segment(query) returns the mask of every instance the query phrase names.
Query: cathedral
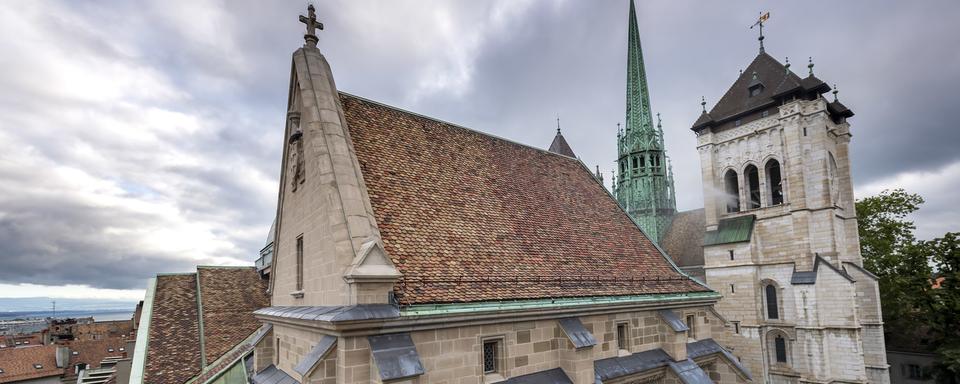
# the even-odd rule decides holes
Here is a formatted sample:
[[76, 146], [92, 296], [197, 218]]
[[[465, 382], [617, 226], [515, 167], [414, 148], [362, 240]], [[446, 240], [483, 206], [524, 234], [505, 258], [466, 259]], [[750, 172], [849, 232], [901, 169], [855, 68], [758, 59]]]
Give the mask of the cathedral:
[[[722, 295], [682, 272], [607, 191], [600, 179], [579, 160], [559, 132], [549, 150], [539, 149], [339, 91], [330, 67], [319, 46], [317, 32], [323, 29], [312, 7], [299, 19], [307, 25], [304, 45], [292, 54], [277, 212], [274, 228], [269, 290], [270, 306], [253, 312], [262, 325], [252, 340], [251, 381], [258, 384], [403, 382], [408, 383], [746, 383], [756, 377], [721, 341], [731, 324], [715, 307]], [[666, 168], [661, 139], [653, 148], [637, 142], [635, 149]], [[649, 112], [639, 103], [635, 130], [650, 129]]]
[[716, 339], [740, 358], [744, 366], [767, 383], [889, 383], [877, 278], [862, 267], [850, 167], [849, 144], [852, 136], [848, 120], [854, 113], [839, 101], [834, 88], [832, 101], [824, 96], [832, 88], [814, 75], [812, 59], [803, 78], [792, 71], [789, 62], [781, 63], [765, 52], [761, 27], [759, 53], [709, 112], [704, 101], [701, 115], [693, 124], [701, 166], [704, 209], [676, 212], [672, 176], [665, 154], [661, 125], [653, 126], [636, 22], [631, 18], [627, 96], [627, 125], [617, 136], [619, 176], [614, 177], [613, 190], [619, 202], [651, 239], [657, 242], [682, 270], [723, 295], [715, 307], [732, 326]]

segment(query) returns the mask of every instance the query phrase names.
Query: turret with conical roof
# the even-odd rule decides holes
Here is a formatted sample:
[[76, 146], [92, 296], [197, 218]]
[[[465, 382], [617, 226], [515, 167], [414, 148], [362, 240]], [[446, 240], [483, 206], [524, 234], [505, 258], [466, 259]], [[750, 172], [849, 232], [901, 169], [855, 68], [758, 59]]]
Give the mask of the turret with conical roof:
[[669, 166], [664, 146], [662, 127], [659, 118], [655, 127], [653, 120], [634, 3], [631, 0], [628, 22], [628, 52], [625, 129], [618, 132], [618, 160], [619, 174], [614, 192], [619, 202], [653, 241], [659, 241], [676, 211], [672, 173]]

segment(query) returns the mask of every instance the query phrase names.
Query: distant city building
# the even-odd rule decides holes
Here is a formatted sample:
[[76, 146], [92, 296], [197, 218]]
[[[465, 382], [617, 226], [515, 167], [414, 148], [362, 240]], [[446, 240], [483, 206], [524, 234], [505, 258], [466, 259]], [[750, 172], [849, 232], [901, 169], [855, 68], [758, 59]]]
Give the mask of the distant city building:
[[[24, 345], [12, 348], [0, 349], [0, 383], [45, 383], [56, 384], [86, 382], [90, 384], [102, 384], [110, 380], [116, 383], [126, 383], [128, 378], [133, 341], [121, 338], [109, 338], [96, 340], [77, 340], [65, 341], [56, 345]], [[90, 380], [95, 370], [96, 377], [104, 380]]]

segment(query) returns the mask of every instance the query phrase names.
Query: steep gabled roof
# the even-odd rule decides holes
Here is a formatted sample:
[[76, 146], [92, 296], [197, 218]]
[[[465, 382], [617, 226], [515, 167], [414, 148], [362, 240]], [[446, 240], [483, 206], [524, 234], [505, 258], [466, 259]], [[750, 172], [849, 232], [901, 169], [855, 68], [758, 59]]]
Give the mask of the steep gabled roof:
[[467, 302], [524, 299], [699, 292], [709, 290], [678, 272], [646, 237], [588, 169], [576, 159], [541, 150], [341, 93], [341, 103], [386, 252], [403, 275], [395, 293], [402, 304]]
[[251, 312], [269, 305], [269, 297], [266, 292], [267, 282], [260, 277], [254, 267], [198, 267], [196, 273], [157, 275], [150, 316], [149, 337], [144, 368], [144, 382], [154, 384], [182, 384], [204, 371], [204, 363], [210, 365], [250, 337], [261, 326]]
[[572, 149], [568, 144], [565, 139], [558, 128], [557, 133], [552, 142], [548, 150], [551, 152], [559, 154], [570, 157], [576, 157]]

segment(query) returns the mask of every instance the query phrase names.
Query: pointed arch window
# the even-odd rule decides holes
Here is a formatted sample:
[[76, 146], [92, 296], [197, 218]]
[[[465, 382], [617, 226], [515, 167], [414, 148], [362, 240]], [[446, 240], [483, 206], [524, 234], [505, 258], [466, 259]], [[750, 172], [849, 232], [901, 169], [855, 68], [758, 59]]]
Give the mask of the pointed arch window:
[[759, 177], [759, 173], [757, 167], [751, 164], [746, 167], [745, 172], [745, 176], [747, 180], [747, 184], [749, 201], [749, 208], [751, 209], [760, 208], [761, 204]]
[[740, 211], [739, 185], [738, 176], [734, 170], [729, 170], [725, 173], [724, 177], [726, 208], [728, 213], [736, 212]]
[[783, 189], [780, 164], [776, 159], [770, 159], [765, 166], [766, 175], [769, 187], [770, 205], [778, 205], [783, 203]]
[[777, 287], [772, 284], [767, 284], [765, 287], [765, 296], [767, 315], [767, 319], [779, 319], [778, 301], [777, 292]]
[[787, 363], [786, 340], [782, 335], [777, 335], [774, 340], [775, 348], [775, 357], [777, 363]]

